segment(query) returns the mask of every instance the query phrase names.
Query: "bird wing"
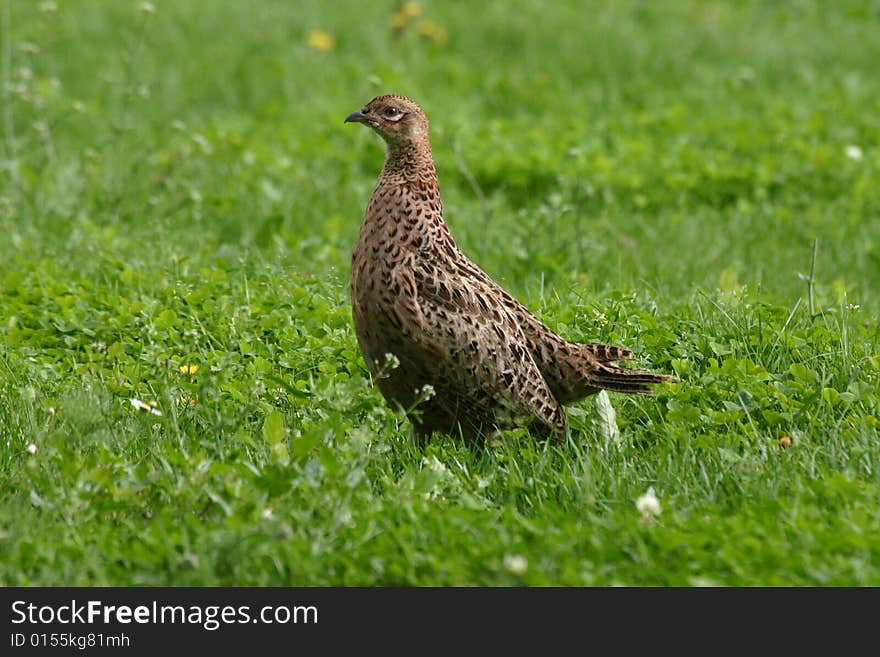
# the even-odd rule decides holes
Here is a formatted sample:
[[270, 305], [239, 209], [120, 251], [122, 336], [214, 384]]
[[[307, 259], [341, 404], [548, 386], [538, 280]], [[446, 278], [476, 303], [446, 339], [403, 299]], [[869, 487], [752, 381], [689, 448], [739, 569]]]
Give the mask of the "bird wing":
[[449, 357], [449, 352], [442, 344], [432, 337], [432, 332], [427, 322], [418, 299], [418, 289], [411, 265], [407, 263], [400, 263], [391, 271], [391, 286], [395, 291], [390, 312], [402, 332], [415, 345], [426, 352], [427, 356], [437, 359], [444, 360]]
[[616, 366], [616, 361], [633, 359], [633, 352], [620, 347], [593, 343], [588, 344], [574, 343], [564, 339], [547, 326], [521, 303], [499, 285], [477, 265], [462, 255], [457, 261], [457, 275], [484, 286], [486, 297], [494, 300], [507, 311], [521, 331], [522, 341], [531, 355], [544, 381], [559, 404], [568, 404], [604, 389], [628, 393], [652, 394], [651, 385], [671, 381], [673, 377], [641, 369], [627, 369]]
[[543, 378], [527, 345], [522, 330], [509, 310], [499, 298], [495, 284], [480, 277], [469, 276], [457, 266], [454, 273], [421, 260], [411, 269], [417, 293], [414, 302], [419, 308], [430, 336], [448, 352], [449, 358], [436, 366], [441, 370], [438, 381], [449, 390], [438, 390], [438, 397], [445, 395], [450, 399], [466, 397], [470, 406], [487, 409], [502, 426], [520, 418], [534, 416], [544, 425], [549, 433], [560, 439], [565, 436], [565, 415]]

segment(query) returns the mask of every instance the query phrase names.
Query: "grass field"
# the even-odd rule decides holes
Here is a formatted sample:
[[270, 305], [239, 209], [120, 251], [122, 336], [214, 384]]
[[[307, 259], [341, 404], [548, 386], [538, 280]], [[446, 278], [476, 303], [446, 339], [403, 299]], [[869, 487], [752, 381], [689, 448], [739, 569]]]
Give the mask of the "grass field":
[[[880, 3], [864, 0], [776, 2], [636, 1], [551, 2], [420, 2], [418, 15], [400, 15], [394, 3], [197, 0], [0, 2], [0, 124], [0, 585], [880, 585]], [[376, 94], [394, 91], [416, 98], [428, 112], [448, 223], [463, 249], [558, 332], [571, 339], [617, 343], [638, 351], [640, 364], [680, 377], [648, 399], [611, 395], [622, 437], [618, 443], [601, 431], [592, 402], [571, 406], [568, 444], [548, 445], [515, 430], [481, 450], [444, 436], [421, 448], [407, 442], [408, 423], [390, 411], [370, 381], [353, 335], [347, 291], [349, 255], [384, 153], [377, 137], [342, 120]], [[644, 519], [634, 503], [652, 486], [663, 509]], [[133, 407], [131, 398], [154, 403], [159, 415]]]

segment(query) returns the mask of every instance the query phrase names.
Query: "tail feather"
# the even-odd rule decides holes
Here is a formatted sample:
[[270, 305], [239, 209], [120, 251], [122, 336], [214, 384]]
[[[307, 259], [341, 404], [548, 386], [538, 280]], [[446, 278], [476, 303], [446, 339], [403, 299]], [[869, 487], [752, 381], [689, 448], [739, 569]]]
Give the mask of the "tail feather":
[[594, 355], [600, 362], [607, 363], [622, 360], [631, 360], [633, 357], [633, 352], [629, 350], [620, 347], [609, 345], [593, 343], [580, 345], [584, 350]]
[[602, 363], [588, 376], [588, 382], [595, 387], [617, 392], [641, 394], [653, 394], [653, 385], [675, 380], [673, 376], [652, 372], [647, 370], [627, 369]]
[[609, 345], [566, 342], [557, 336], [556, 348], [539, 348], [547, 343], [538, 343], [539, 347], [532, 352], [536, 362], [555, 399], [562, 405], [575, 402], [604, 389], [611, 391], [634, 394], [652, 394], [652, 385], [676, 380], [671, 376], [640, 369], [619, 367], [615, 362], [633, 359], [634, 353], [624, 348]]
[[617, 392], [627, 394], [632, 394], [653, 395], [655, 391], [650, 385], [630, 383], [611, 383], [603, 381], [595, 384], [597, 389], [601, 389], [611, 392]]

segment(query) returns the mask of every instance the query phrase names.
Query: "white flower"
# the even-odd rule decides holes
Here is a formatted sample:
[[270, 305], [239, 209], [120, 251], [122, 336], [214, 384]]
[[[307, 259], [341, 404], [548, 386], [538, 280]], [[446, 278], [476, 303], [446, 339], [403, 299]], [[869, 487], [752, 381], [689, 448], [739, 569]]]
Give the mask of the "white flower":
[[274, 518], [274, 514], [271, 508], [270, 507], [266, 507], [261, 514], [264, 519], [269, 520], [273, 519]]
[[377, 358], [374, 361], [377, 370], [376, 375], [377, 378], [387, 378], [393, 370], [399, 366], [400, 362], [396, 355], [389, 352], [384, 355], [384, 362]]
[[199, 146], [203, 153], [208, 154], [212, 154], [213, 148], [208, 138], [203, 135], [199, 133], [193, 133], [191, 137], [193, 141]]
[[28, 454], [33, 455], [35, 454], [37, 450], [37, 446], [33, 443], [29, 443], [31, 444], [28, 444], [25, 450]]
[[525, 556], [519, 555], [506, 555], [503, 560], [504, 567], [510, 572], [515, 575], [522, 575], [528, 570], [528, 562]]
[[421, 403], [430, 399], [435, 396], [435, 388], [430, 384], [424, 384], [421, 388], [417, 388], [415, 391], [417, 396], [417, 403]]
[[863, 152], [861, 148], [857, 145], [850, 144], [845, 147], [845, 155], [850, 159], [856, 161], [860, 161], [863, 157]]
[[660, 515], [662, 509], [659, 500], [655, 494], [653, 487], [649, 487], [645, 494], [636, 499], [636, 509], [641, 513], [643, 518], [652, 518]]
[[156, 13], [156, 9], [154, 5], [150, 2], [142, 2], [140, 5], [140, 12], [144, 14], [149, 14], [151, 15]]
[[748, 66], [743, 66], [738, 69], [737, 76], [741, 82], [752, 82], [755, 78], [755, 70]]
[[422, 458], [422, 466], [444, 477], [450, 474], [445, 464], [438, 459], [435, 455], [428, 456]]
[[144, 402], [140, 400], [132, 397], [129, 401], [134, 408], [138, 410], [144, 411], [158, 416], [162, 416], [162, 412], [157, 408], [155, 402]]

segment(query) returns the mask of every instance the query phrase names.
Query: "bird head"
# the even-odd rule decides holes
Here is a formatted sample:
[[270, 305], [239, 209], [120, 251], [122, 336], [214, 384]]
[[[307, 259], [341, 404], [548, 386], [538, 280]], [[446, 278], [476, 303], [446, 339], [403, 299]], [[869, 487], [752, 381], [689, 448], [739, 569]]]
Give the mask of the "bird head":
[[403, 96], [392, 94], [375, 97], [362, 108], [352, 113], [345, 119], [345, 123], [354, 122], [362, 123], [370, 127], [384, 139], [391, 148], [403, 146], [426, 140], [428, 135], [428, 120], [422, 109], [413, 101]]

